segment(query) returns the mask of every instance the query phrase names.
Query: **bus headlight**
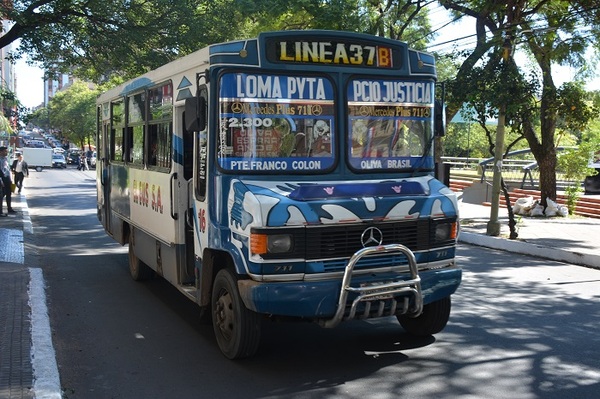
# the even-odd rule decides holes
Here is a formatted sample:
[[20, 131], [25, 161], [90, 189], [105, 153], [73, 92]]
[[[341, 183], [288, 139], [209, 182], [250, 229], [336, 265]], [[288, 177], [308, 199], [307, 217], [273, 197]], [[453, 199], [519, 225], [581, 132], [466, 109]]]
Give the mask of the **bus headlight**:
[[440, 223], [435, 226], [435, 241], [443, 241], [451, 239], [456, 239], [457, 235], [457, 222], [450, 223]]
[[278, 254], [289, 252], [293, 250], [293, 239], [291, 234], [275, 234], [271, 235], [254, 233], [251, 234], [250, 243], [251, 251], [253, 255]]

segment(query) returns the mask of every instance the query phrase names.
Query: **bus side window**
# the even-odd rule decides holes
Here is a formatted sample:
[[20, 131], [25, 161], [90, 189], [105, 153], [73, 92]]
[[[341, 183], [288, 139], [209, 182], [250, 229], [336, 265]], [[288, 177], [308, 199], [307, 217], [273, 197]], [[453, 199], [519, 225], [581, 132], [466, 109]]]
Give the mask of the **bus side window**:
[[129, 153], [127, 155], [128, 161], [135, 164], [143, 164], [144, 158], [144, 138], [146, 118], [146, 109], [147, 105], [145, 92], [141, 92], [128, 97], [127, 112], [128, 117], [127, 120], [128, 132], [127, 140]]
[[150, 124], [148, 128], [148, 144], [149, 148], [148, 157], [148, 166], [169, 169], [171, 165], [171, 139], [172, 133], [171, 122], [166, 122], [162, 121], [162, 122]]
[[130, 142], [131, 146], [130, 156], [131, 158], [131, 162], [137, 164], [143, 164], [143, 152], [144, 134], [145, 126], [137, 125], [132, 128], [132, 141]]
[[148, 138], [149, 142], [148, 165], [150, 166], [157, 166], [158, 152], [157, 125], [149, 125]]
[[132, 154], [133, 152], [133, 128], [128, 126], [125, 130], [126, 131], [125, 138], [125, 149], [126, 153], [124, 155], [124, 159], [128, 162], [132, 162], [133, 158]]
[[112, 102], [111, 107], [111, 127], [110, 150], [110, 159], [116, 161], [124, 161], [124, 155], [123, 151], [125, 144], [125, 127], [124, 103], [123, 99], [119, 99]]

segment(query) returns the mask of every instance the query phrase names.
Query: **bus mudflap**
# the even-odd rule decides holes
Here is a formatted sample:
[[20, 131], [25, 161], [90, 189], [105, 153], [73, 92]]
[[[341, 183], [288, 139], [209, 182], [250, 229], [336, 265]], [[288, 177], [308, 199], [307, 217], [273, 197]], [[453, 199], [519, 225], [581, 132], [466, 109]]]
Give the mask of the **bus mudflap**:
[[[423, 311], [423, 297], [421, 289], [421, 280], [419, 276], [415, 257], [412, 251], [402, 244], [390, 244], [364, 248], [356, 252], [349, 260], [344, 272], [336, 312], [331, 319], [322, 320], [318, 323], [324, 328], [334, 328], [343, 320], [367, 317], [371, 312], [372, 303], [378, 304], [375, 310], [375, 317], [388, 316], [394, 316], [398, 311], [398, 305], [403, 307], [403, 313], [417, 318]], [[351, 283], [354, 269], [359, 260], [367, 255], [399, 252], [405, 255], [408, 260], [410, 279], [381, 283], [375, 283], [371, 285], [362, 285], [358, 287], [352, 287]], [[357, 316], [357, 309], [360, 302], [366, 302], [364, 309]], [[349, 308], [347, 301], [350, 293], [356, 294]], [[387, 302], [392, 302], [385, 315], [384, 310]], [[403, 302], [398, 304], [398, 299]]]

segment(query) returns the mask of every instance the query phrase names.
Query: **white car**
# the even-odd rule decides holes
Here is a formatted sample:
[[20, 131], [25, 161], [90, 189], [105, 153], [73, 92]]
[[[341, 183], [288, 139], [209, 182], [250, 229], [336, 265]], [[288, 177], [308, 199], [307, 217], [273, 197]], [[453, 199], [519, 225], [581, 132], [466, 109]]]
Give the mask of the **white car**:
[[52, 157], [52, 167], [55, 168], [65, 168], [67, 167], [67, 163], [65, 157], [61, 154], [53, 154]]
[[90, 167], [94, 168], [96, 167], [96, 163], [97, 159], [96, 152], [94, 152], [89, 159], [89, 161]]

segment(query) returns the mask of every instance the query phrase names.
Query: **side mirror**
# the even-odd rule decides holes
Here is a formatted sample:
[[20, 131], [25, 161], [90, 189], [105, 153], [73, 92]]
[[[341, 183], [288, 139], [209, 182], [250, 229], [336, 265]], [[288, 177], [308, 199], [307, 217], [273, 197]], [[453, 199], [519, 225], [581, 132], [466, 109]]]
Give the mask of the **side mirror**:
[[198, 131], [202, 131], [206, 129], [207, 121], [207, 102], [206, 97], [202, 96], [198, 98]]
[[185, 127], [187, 131], [191, 132], [195, 131], [199, 131], [199, 117], [198, 113], [199, 113], [198, 99], [199, 98], [195, 97], [185, 99]]
[[439, 100], [435, 100], [434, 107], [434, 135], [437, 137], [441, 137], [445, 136], [446, 130], [446, 108], [444, 103]]
[[206, 127], [207, 105], [205, 97], [201, 96], [202, 97], [197, 97], [187, 98], [185, 101], [185, 127], [187, 131], [203, 131]]

